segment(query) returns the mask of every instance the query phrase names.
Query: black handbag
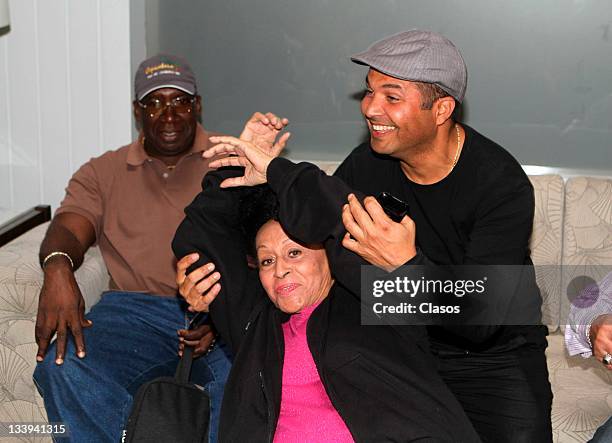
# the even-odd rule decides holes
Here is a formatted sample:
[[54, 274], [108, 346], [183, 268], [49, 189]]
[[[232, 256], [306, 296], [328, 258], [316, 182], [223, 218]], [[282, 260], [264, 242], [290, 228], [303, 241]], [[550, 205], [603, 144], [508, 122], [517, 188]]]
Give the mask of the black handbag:
[[160, 377], [142, 385], [135, 396], [133, 405], [122, 440], [128, 443], [151, 443], [155, 442], [192, 443], [208, 442], [209, 434], [210, 402], [209, 396], [202, 387], [189, 382], [190, 375], [193, 358], [193, 347], [185, 346], [182, 357], [179, 363], [174, 377]]

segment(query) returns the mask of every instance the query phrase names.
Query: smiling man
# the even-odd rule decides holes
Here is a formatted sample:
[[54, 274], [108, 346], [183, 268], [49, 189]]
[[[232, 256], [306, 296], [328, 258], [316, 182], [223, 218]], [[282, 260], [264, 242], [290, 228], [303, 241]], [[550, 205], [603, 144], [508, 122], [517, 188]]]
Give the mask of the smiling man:
[[[44, 399], [49, 421], [67, 424], [71, 442], [119, 442], [136, 390], [145, 382], [155, 377], [173, 374], [178, 360], [179, 341], [195, 345], [195, 355], [203, 355], [193, 362], [192, 380], [206, 388], [211, 398], [211, 441], [215, 441], [216, 428], [224, 384], [231, 363], [224, 344], [219, 341], [204, 355], [215, 337], [207, 324], [187, 334], [189, 316], [177, 295], [171, 239], [184, 214], [183, 210], [198, 192], [209, 162], [200, 155], [209, 147], [209, 134], [199, 123], [201, 104], [193, 72], [187, 63], [179, 57], [160, 55], [143, 61], [135, 76], [134, 116], [141, 133], [138, 140], [117, 150], [108, 152], [85, 163], [69, 181], [65, 198], [56, 212], [41, 246], [40, 259], [44, 274], [44, 284], [40, 294], [36, 330], [38, 364], [34, 377]], [[88, 314], [84, 315], [84, 302], [73, 273], [82, 263], [85, 252], [95, 243], [99, 246], [110, 275], [110, 288]], [[50, 343], [55, 332], [58, 340]]]
[[541, 298], [536, 284], [528, 244], [532, 229], [534, 210], [533, 188], [518, 162], [502, 147], [455, 118], [457, 107], [463, 102], [467, 84], [467, 70], [462, 56], [453, 43], [440, 34], [413, 29], [385, 38], [351, 59], [355, 62], [369, 67], [361, 110], [370, 131], [370, 141], [357, 147], [341, 165], [335, 174], [356, 190], [375, 197], [385, 190], [409, 204], [409, 214], [398, 224], [388, 218], [374, 197], [367, 197], [363, 205], [351, 195], [343, 210], [343, 222], [348, 232], [342, 244], [372, 264], [388, 269], [414, 264], [443, 265], [507, 265], [524, 266], [507, 302], [512, 318], [521, 318], [521, 325], [430, 326], [428, 330], [432, 350], [438, 359], [440, 374], [463, 407], [484, 442], [552, 441], [550, 409], [552, 398], [544, 352], [547, 330], [541, 323]]

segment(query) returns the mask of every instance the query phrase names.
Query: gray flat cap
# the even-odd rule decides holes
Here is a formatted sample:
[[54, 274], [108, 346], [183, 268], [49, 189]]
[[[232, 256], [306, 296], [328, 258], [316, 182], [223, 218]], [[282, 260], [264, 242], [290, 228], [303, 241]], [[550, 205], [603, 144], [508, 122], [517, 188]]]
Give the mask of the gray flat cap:
[[459, 51], [452, 42], [443, 36], [434, 32], [418, 30], [412, 30], [393, 35], [375, 43], [365, 51], [350, 57], [353, 62], [368, 66], [387, 75], [404, 80], [416, 81], [436, 84], [460, 103], [463, 101], [467, 85], [467, 70], [463, 59]]

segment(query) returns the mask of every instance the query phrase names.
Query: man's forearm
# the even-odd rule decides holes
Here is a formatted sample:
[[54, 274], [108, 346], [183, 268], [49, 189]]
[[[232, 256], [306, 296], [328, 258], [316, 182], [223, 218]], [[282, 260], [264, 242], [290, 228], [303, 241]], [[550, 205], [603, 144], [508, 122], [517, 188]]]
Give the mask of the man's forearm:
[[75, 270], [79, 268], [83, 261], [85, 253], [94, 241], [95, 236], [92, 225], [84, 217], [73, 214], [61, 214], [53, 219], [42, 243], [39, 253], [39, 262], [45, 268], [52, 263], [56, 265], [63, 263]]

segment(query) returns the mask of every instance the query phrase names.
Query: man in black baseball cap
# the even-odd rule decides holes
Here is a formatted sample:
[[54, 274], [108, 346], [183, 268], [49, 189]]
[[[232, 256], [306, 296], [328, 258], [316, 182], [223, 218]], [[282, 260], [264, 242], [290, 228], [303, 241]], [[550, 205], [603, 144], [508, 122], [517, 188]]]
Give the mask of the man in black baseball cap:
[[[210, 167], [201, 154], [210, 147], [209, 134], [200, 124], [201, 102], [193, 72], [185, 60], [174, 55], [157, 55], [142, 62], [135, 76], [134, 116], [140, 131], [138, 139], [116, 151], [110, 151], [85, 163], [73, 176], [68, 185], [66, 195], [51, 223], [41, 246], [40, 255], [44, 284], [40, 294], [36, 330], [38, 364], [33, 377], [44, 399], [49, 421], [66, 424], [72, 441], [118, 442], [135, 393], [140, 385], [155, 377], [173, 374], [184, 344], [196, 346], [191, 379], [205, 388], [211, 397], [210, 441], [216, 441], [216, 431], [224, 385], [231, 363], [230, 353], [220, 339], [209, 349], [215, 335], [208, 324], [186, 331], [189, 318], [184, 302], [178, 298], [174, 269], [175, 260], [170, 245], [176, 229], [184, 216], [183, 210], [201, 189], [199, 184]], [[96, 243], [110, 274], [109, 290], [87, 315], [75, 271], [87, 260], [86, 253]], [[272, 139], [286, 123], [255, 113], [242, 136], [255, 138], [254, 128], [268, 125]], [[50, 342], [56, 331], [57, 340]]]

